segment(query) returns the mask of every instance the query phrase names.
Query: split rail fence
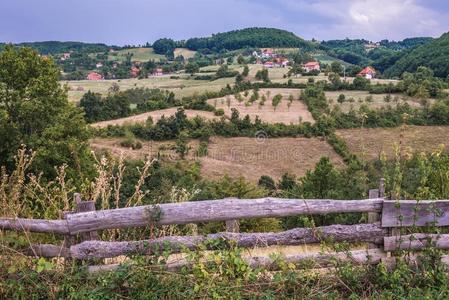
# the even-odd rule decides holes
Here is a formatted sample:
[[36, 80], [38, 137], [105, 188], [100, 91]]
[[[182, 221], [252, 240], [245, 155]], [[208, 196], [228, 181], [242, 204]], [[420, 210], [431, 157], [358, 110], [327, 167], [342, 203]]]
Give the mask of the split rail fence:
[[[262, 198], [258, 199], [227, 199], [153, 205], [95, 211], [94, 201], [81, 201], [78, 194], [75, 198], [76, 211], [63, 213], [60, 220], [17, 219], [0, 219], [0, 230], [11, 230], [58, 234], [65, 237], [62, 245], [42, 244], [33, 245], [25, 252], [29, 255], [43, 257], [62, 257], [67, 259], [84, 260], [100, 259], [139, 254], [144, 255], [156, 255], [168, 247], [172, 253], [181, 252], [185, 249], [195, 249], [209, 240], [222, 239], [233, 242], [236, 246], [245, 248], [262, 247], [277, 245], [301, 245], [319, 243], [323, 241], [368, 243], [367, 249], [340, 253], [305, 253], [283, 256], [284, 261], [298, 264], [312, 261], [319, 267], [331, 266], [336, 259], [358, 263], [376, 264], [382, 261], [394, 265], [395, 259], [391, 252], [397, 250], [406, 250], [419, 251], [431, 245], [443, 249], [449, 249], [449, 234], [411, 233], [422, 227], [431, 226], [438, 227], [449, 226], [449, 200], [424, 201], [410, 200], [387, 200], [384, 196], [384, 183], [381, 179], [379, 189], [369, 190], [369, 199], [357, 200], [297, 199]], [[281, 232], [239, 233], [238, 220], [246, 219], [284, 217], [302, 215], [324, 215], [338, 213], [368, 213], [368, 223], [352, 225], [334, 225], [311, 228], [298, 228]], [[168, 225], [211, 222], [226, 221], [226, 232], [206, 235], [178, 236], [168, 236], [149, 240], [127, 241], [101, 241], [97, 232], [103, 230], [145, 227], [150, 224], [159, 225]], [[246, 258], [247, 262], [252, 266], [275, 267], [272, 258], [259, 256]], [[90, 266], [91, 271], [114, 269], [116, 265]], [[164, 267], [170, 270], [176, 270], [185, 265], [185, 262], [168, 264]], [[443, 262], [449, 266], [449, 256], [443, 256]], [[412, 263], [417, 263], [412, 256], [408, 256]]]

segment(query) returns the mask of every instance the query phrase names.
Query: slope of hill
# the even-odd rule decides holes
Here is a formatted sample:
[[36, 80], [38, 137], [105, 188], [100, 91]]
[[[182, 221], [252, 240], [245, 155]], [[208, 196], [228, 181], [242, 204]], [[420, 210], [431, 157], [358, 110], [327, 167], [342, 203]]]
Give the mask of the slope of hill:
[[445, 77], [449, 75], [449, 33], [445, 33], [439, 38], [431, 41], [431, 42], [418, 47], [412, 50], [400, 59], [392, 66], [386, 70], [386, 75], [391, 77], [394, 76], [401, 76], [405, 72], [414, 72], [420, 66], [425, 66], [430, 68], [435, 72], [435, 76], [441, 77]]
[[280, 48], [285, 47], [314, 48], [313, 44], [295, 35], [294, 33], [283, 30], [272, 28], [259, 28], [255, 27], [215, 34], [210, 37], [200, 38], [192, 38], [186, 41], [185, 47], [192, 50], [207, 49], [214, 49], [218, 50], [222, 49], [233, 50], [249, 47], [261, 48], [264, 47], [276, 47]]
[[[45, 55], [50, 54], [54, 54], [72, 51], [80, 52], [78, 51], [89, 52], [103, 52], [107, 51], [111, 48], [118, 48], [114, 46], [109, 46], [105, 44], [99, 43], [94, 43], [72, 42], [50, 41], [45, 41], [43, 42], [27, 42], [15, 44], [15, 46], [22, 47], [30, 47], [34, 49], [40, 53]], [[0, 49], [1, 51], [4, 44], [0, 44]]]

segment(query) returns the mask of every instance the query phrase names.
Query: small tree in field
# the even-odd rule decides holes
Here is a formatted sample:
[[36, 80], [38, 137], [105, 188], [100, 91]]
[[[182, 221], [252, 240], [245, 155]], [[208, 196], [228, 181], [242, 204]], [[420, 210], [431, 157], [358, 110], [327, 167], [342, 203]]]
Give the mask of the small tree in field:
[[245, 64], [242, 74], [243, 77], [247, 77], [249, 74], [249, 67], [246, 65]]
[[[226, 98], [226, 104], [228, 108], [230, 107], [231, 103], [231, 97], [228, 95]], [[242, 98], [237, 98], [237, 99], [240, 104], [241, 100], [240, 99]]]
[[274, 111], [276, 111], [277, 106], [281, 103], [282, 99], [282, 95], [280, 94], [278, 94], [274, 96], [272, 100], [272, 106], [274, 107]]
[[291, 93], [289, 96], [287, 105], [288, 109], [289, 110], [291, 106], [294, 99], [293, 95]]
[[190, 149], [187, 142], [187, 136], [185, 133], [181, 133], [179, 136], [178, 140], [176, 141], [175, 152], [179, 154], [181, 159], [184, 159], [188, 153]]

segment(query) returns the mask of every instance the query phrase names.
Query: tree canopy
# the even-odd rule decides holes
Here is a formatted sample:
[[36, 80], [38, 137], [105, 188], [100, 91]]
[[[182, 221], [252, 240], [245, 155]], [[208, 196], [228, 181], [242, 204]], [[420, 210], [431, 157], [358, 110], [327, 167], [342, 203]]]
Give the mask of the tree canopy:
[[405, 72], [415, 72], [419, 66], [424, 66], [432, 69], [436, 77], [447, 77], [449, 74], [449, 61], [448, 57], [449, 51], [449, 33], [444, 33], [441, 37], [421, 46], [417, 47], [397, 61], [395, 64], [386, 70], [386, 74], [389, 76], [400, 76]]
[[87, 140], [89, 136], [83, 116], [82, 111], [68, 102], [66, 89], [59, 84], [59, 70], [51, 59], [41, 57], [31, 48], [18, 48], [8, 45], [0, 55], [0, 140], [7, 141], [0, 143], [0, 165], [11, 166], [13, 158], [19, 147], [23, 144], [32, 149], [36, 152], [35, 167], [38, 171], [47, 174], [54, 172], [54, 166], [67, 164], [72, 170], [82, 172], [84, 157], [89, 156]]
[[246, 28], [246, 29], [230, 31], [228, 32], [215, 34], [210, 37], [200, 38], [192, 38], [186, 41], [185, 46], [192, 50], [207, 49], [222, 50], [220, 49], [233, 50], [245, 48], [278, 47], [287, 47], [310, 48], [314, 48], [313, 44], [304, 40], [293, 33], [283, 30], [271, 28]]

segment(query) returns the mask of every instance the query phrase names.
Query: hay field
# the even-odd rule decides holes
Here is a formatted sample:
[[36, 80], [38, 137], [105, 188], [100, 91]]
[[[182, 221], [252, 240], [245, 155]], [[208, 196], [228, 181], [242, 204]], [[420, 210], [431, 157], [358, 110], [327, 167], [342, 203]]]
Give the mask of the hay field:
[[[302, 177], [308, 170], [312, 169], [322, 156], [328, 156], [336, 166], [344, 166], [343, 161], [326, 142], [317, 138], [282, 138], [259, 140], [255, 138], [241, 137], [233, 138], [213, 137], [209, 144], [207, 157], [196, 157], [195, 152], [198, 147], [198, 141], [193, 140], [188, 143], [191, 148], [187, 159], [191, 161], [199, 161], [201, 165], [201, 174], [205, 177], [211, 179], [218, 179], [227, 174], [233, 178], [242, 177], [252, 182], [257, 182], [262, 175], [268, 175], [277, 180], [286, 172]], [[160, 151], [163, 156], [170, 160], [178, 160], [178, 155], [171, 149], [175, 143], [174, 141], [156, 142], [142, 141], [144, 148], [136, 150], [127, 149], [120, 146], [120, 139], [93, 139], [90, 144], [94, 150], [106, 150], [118, 156], [122, 151], [126, 157], [137, 159], [149, 154], [154, 156]]]
[[125, 61], [126, 59], [126, 55], [129, 53], [133, 54], [131, 61], [135, 61], [146, 62], [151, 59], [152, 60], [160, 61], [165, 59], [165, 55], [156, 54], [152, 48], [130, 48], [128, 49], [123, 49], [115, 52], [108, 55], [108, 60], [115, 61]]
[[[156, 88], [165, 89], [174, 92], [177, 97], [181, 98], [185, 96], [191, 96], [195, 94], [200, 94], [206, 91], [218, 91], [225, 87], [228, 84], [234, 85], [235, 79], [233, 78], [223, 78], [213, 81], [192, 80], [188, 75], [180, 74], [178, 79], [171, 79], [169, 75], [141, 79], [131, 78], [133, 79], [110, 80], [88, 81], [89, 80], [71, 81], [60, 82], [69, 86], [68, 96], [70, 101], [77, 103], [88, 90], [105, 95], [107, 94], [109, 89], [113, 83], [117, 83], [122, 91], [123, 90], [140, 87], [147, 88]], [[79, 91], [77, 90], [80, 86], [83, 90]]]
[[[389, 94], [371, 94], [366, 91], [333, 91], [331, 92], [325, 92], [326, 97], [330, 106], [332, 107], [336, 105], [340, 107], [343, 112], [348, 112], [352, 108], [358, 110], [360, 106], [364, 104], [368, 105], [371, 109], [379, 109], [383, 107], [389, 106], [394, 106], [398, 103], [407, 103], [411, 106], [417, 108], [421, 108], [422, 104], [421, 100], [414, 98], [409, 97], [403, 94], [391, 94], [391, 98], [390, 102], [387, 102], [383, 99]], [[343, 103], [339, 103], [337, 100], [340, 94], [345, 95], [346, 99]], [[372, 102], [367, 101], [367, 97], [372, 97]], [[353, 102], [347, 101], [351, 98], [355, 100]], [[397, 103], [394, 99], [397, 95]], [[430, 102], [435, 100], [429, 99]]]
[[383, 152], [390, 158], [394, 157], [394, 147], [400, 143], [402, 150], [408, 153], [417, 152], [425, 152], [429, 153], [435, 151], [443, 144], [448, 151], [449, 141], [449, 126], [405, 126], [407, 127], [389, 128], [357, 129], [337, 130], [337, 135], [343, 138], [346, 142], [351, 152], [367, 160], [373, 160], [379, 158], [379, 155]]
[[194, 57], [196, 53], [196, 51], [190, 50], [186, 48], [176, 48], [174, 51], [174, 57], [177, 57], [182, 55], [186, 60]]
[[[261, 89], [259, 92], [259, 99], [250, 104], [249, 100], [254, 91], [249, 91], [249, 95], [245, 97], [243, 93], [239, 94], [245, 99], [241, 103], [232, 95], [221, 98], [209, 99], [208, 103], [216, 107], [224, 110], [226, 116], [230, 117], [233, 108], [237, 109], [240, 113], [240, 118], [249, 115], [253, 121], [258, 116], [263, 122], [271, 123], [298, 124], [300, 121], [313, 123], [315, 122], [305, 103], [299, 100], [300, 89]], [[272, 99], [276, 94], [280, 94], [284, 97], [281, 102], [275, 110], [272, 104]], [[294, 99], [289, 109], [288, 107], [288, 96], [293, 95]], [[260, 105], [263, 94], [267, 99], [263, 106]]]
[[[128, 117], [112, 120], [103, 121], [91, 124], [92, 127], [98, 128], [102, 128], [106, 127], [110, 125], [120, 125], [140, 123], [145, 123], [149, 116], [153, 118], [153, 122], [157, 122], [162, 116], [169, 117], [173, 115], [177, 112], [177, 108], [167, 108], [169, 109], [158, 110], [144, 113]], [[212, 112], [186, 109], [185, 112], [188, 118], [193, 118], [197, 116], [207, 119], [211, 119], [218, 118]]]

